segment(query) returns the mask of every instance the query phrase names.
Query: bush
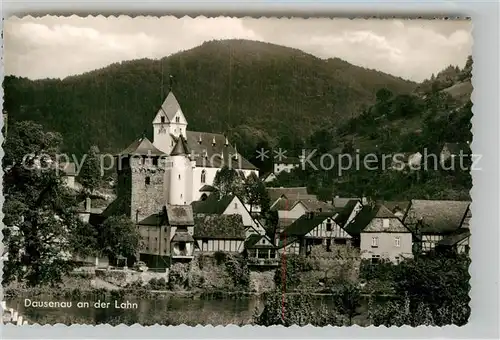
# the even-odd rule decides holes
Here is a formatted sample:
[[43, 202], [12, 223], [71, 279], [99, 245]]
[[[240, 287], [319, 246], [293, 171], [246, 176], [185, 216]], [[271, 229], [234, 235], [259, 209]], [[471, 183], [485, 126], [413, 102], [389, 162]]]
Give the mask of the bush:
[[360, 269], [360, 278], [365, 280], [370, 281], [375, 279], [385, 281], [393, 281], [394, 271], [396, 267], [393, 263], [387, 260], [386, 261], [382, 261], [376, 264], [372, 264], [370, 260], [361, 260]]

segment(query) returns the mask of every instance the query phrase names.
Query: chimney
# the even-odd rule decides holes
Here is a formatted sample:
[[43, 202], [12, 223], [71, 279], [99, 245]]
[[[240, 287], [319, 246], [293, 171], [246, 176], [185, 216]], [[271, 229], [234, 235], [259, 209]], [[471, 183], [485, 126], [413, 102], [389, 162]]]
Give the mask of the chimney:
[[216, 145], [216, 141], [214, 136], [212, 142], [212, 146], [215, 146]]
[[201, 134], [199, 135], [198, 144], [200, 144], [201, 146], [202, 142], [202, 138]]
[[225, 144], [223, 144], [227, 147], [229, 144], [229, 140], [228, 142], [227, 135], [225, 139]]
[[86, 212], [90, 213], [91, 211], [91, 198], [89, 197], [88, 196], [85, 200], [85, 212]]

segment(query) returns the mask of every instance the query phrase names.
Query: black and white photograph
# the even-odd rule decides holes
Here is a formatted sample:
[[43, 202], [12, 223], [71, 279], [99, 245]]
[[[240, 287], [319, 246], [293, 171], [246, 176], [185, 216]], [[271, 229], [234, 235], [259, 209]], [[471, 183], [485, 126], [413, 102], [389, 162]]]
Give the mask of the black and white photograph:
[[468, 19], [342, 18], [133, 17], [75, 16], [10, 17], [4, 20], [3, 185], [3, 297], [1, 301], [4, 325], [153, 325], [362, 326], [466, 326], [470, 317], [470, 237], [477, 227], [471, 223], [472, 172], [481, 168], [481, 156], [472, 153], [472, 21]]

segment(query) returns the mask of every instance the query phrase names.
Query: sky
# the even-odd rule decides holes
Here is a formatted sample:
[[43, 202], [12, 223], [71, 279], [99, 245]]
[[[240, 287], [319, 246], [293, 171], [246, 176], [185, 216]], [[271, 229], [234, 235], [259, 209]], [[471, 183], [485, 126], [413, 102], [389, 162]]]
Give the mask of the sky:
[[136, 17], [66, 17], [47, 16], [38, 18], [28, 17], [7, 19], [4, 23], [4, 66], [6, 74], [38, 79], [43, 78], [61, 78], [94, 70], [116, 62], [144, 58], [161, 58], [182, 50], [187, 50], [213, 39], [245, 39], [261, 41], [297, 48], [320, 58], [330, 58], [337, 57], [356, 65], [381, 71], [410, 80], [420, 82], [450, 65], [464, 66], [467, 56], [472, 54], [472, 23], [466, 20], [454, 21], [447, 20], [363, 19], [289, 19], [265, 18], [261, 19], [220, 17], [214, 18]]

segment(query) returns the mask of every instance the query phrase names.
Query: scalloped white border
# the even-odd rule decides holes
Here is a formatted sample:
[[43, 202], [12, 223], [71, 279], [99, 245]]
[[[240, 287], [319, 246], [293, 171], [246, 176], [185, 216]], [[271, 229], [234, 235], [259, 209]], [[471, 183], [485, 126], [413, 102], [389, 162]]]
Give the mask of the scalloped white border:
[[[108, 1], [103, 3], [65, 0], [60, 2], [44, 3], [40, 1], [5, 3], [1, 9], [4, 18], [12, 15], [23, 16], [29, 13], [33, 16], [42, 16], [47, 14], [72, 15], [77, 7], [82, 15], [102, 13], [107, 15], [127, 13], [131, 16], [142, 14], [157, 16], [168, 14], [179, 16], [204, 14], [209, 17], [223, 14], [240, 17], [247, 16], [257, 17], [270, 16], [285, 18], [294, 17], [340, 16], [370, 18], [375, 14], [386, 17], [472, 17], [474, 29], [473, 68], [473, 138], [472, 149], [475, 154], [482, 154], [481, 171], [473, 172], [472, 207], [471, 268], [471, 304], [472, 312], [468, 325], [461, 327], [454, 326], [438, 327], [362, 327], [358, 326], [344, 327], [299, 327], [219, 326], [141, 326], [77, 325], [67, 326], [59, 324], [55, 325], [6, 326], [1, 328], [2, 338], [8, 339], [21, 338], [25, 339], [34, 338], [64, 339], [73, 338], [175, 338], [179, 339], [196, 338], [386, 338], [498, 338], [499, 298], [498, 290], [499, 268], [499, 178], [499, 92], [499, 28], [500, 5], [494, 2], [458, 3], [451, 2], [415, 3], [402, 2], [394, 3], [355, 2], [346, 4], [333, 2], [317, 4], [292, 1], [287, 3], [267, 2], [239, 3], [229, 1], [214, 3], [205, 1], [177, 3], [166, 2], [162, 3], [144, 2], [139, 6], [131, 2]], [[3, 198], [0, 194], [0, 205], [3, 205]], [[3, 77], [3, 62], [0, 70]], [[0, 148], [0, 158], [4, 150]], [[3, 86], [1, 90], [3, 104]]]

